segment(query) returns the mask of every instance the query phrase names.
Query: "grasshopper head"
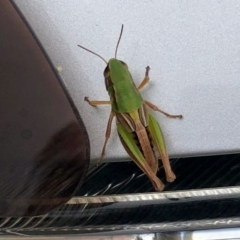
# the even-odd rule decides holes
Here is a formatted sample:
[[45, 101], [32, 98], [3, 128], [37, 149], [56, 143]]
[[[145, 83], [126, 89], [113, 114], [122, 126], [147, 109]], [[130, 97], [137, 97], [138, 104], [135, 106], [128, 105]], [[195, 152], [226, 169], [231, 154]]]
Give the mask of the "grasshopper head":
[[[115, 58], [113, 58], [109, 60], [107, 65], [105, 69], [104, 70], [103, 74], [105, 79], [110, 77], [112, 78], [111, 74], [112, 75], [115, 75], [116, 72], [117, 75], [121, 74], [122, 71], [124, 71], [128, 70], [128, 65], [124, 62]], [[112, 79], [110, 80], [114, 81], [114, 79]]]

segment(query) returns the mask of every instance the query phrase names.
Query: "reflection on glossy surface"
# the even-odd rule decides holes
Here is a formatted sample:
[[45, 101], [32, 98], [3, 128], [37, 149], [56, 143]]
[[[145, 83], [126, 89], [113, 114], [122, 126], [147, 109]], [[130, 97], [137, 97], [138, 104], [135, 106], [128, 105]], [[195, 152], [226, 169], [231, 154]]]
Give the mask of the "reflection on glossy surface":
[[[61, 207], [46, 214], [41, 216], [14, 218], [4, 218], [0, 220], [0, 230], [3, 234], [7, 233], [32, 236], [47, 235], [64, 236], [67, 234], [78, 235], [80, 234], [100, 236], [109, 235], [147, 234], [161, 232], [192, 231], [197, 230], [236, 227], [240, 227], [240, 211], [239, 207], [240, 203], [240, 187], [238, 186], [240, 181], [239, 166], [240, 155], [231, 155], [227, 156], [203, 157], [173, 160], [172, 165], [175, 170], [180, 173], [178, 180], [173, 184], [169, 184], [164, 192], [158, 193], [149, 191], [153, 190], [151, 183], [145, 181], [146, 177], [136, 165], [132, 162], [113, 163], [105, 164], [89, 172], [84, 184], [74, 197]], [[129, 178], [126, 182], [122, 180], [129, 174]], [[122, 173], [117, 175], [116, 168]], [[158, 173], [164, 174], [163, 168]], [[192, 168], [196, 170], [191, 173]]]
[[42, 214], [69, 200], [82, 181], [88, 168], [89, 158], [89, 143], [87, 134], [83, 124], [74, 107], [70, 98], [63, 88], [51, 64], [31, 32], [10, 1], [0, 1], [0, 100], [0, 199], [0, 216], [4, 217], [9, 216], [37, 215]]

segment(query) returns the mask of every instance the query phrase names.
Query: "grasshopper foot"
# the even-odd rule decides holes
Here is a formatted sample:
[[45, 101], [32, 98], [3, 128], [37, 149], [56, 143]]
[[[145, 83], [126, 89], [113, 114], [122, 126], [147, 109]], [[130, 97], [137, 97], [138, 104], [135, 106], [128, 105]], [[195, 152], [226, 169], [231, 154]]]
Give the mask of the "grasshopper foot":
[[166, 178], [167, 182], [172, 182], [176, 179], [176, 175], [172, 172], [171, 172], [167, 174]]
[[152, 181], [154, 187], [156, 191], [160, 192], [164, 190], [165, 186], [160, 180], [159, 181], [155, 181], [155, 182]]
[[96, 107], [96, 105], [92, 104], [92, 103], [89, 99], [89, 97], [84, 97], [84, 100], [90, 105], [94, 107]]
[[145, 77], [148, 77], [149, 75], [150, 67], [148, 65], [146, 68]]
[[177, 118], [182, 119], [183, 117], [183, 115], [176, 115], [175, 118]]
[[155, 190], [159, 192], [162, 191], [163, 191], [163, 190], [165, 186], [161, 180], [155, 175], [151, 176], [152, 177], [148, 176], [151, 181], [153, 186]]

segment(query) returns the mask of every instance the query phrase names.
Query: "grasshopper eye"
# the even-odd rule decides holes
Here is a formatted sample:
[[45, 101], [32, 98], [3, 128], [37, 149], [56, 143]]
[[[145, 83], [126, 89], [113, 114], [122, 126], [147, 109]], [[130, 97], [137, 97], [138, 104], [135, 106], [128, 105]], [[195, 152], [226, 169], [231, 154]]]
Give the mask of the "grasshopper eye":
[[105, 68], [103, 73], [104, 77], [104, 78], [108, 78], [110, 75], [110, 70], [108, 65], [107, 64], [106, 68]]

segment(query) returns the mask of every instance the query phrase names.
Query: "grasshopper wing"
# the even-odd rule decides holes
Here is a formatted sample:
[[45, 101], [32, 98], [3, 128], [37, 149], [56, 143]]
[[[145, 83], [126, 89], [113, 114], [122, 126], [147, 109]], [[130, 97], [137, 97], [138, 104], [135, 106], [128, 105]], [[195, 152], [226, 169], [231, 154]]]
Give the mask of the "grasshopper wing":
[[145, 159], [137, 144], [137, 140], [133, 137], [135, 137], [134, 132], [130, 132], [125, 129], [119, 122], [117, 125], [117, 130], [122, 144], [129, 155], [138, 166], [148, 177], [151, 181], [156, 191], [161, 191], [164, 189], [164, 185], [162, 182], [156, 175], [150, 167], [146, 160]]

